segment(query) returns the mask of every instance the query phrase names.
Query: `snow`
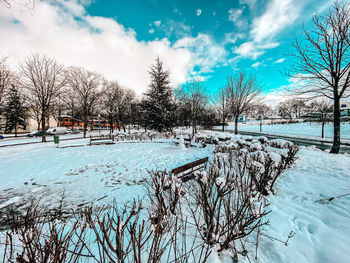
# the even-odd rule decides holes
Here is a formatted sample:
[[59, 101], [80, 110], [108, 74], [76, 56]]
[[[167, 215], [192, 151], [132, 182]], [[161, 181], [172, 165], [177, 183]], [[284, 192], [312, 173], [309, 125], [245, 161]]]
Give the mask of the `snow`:
[[[286, 124], [262, 125], [262, 133], [270, 134], [287, 135], [314, 137], [321, 138], [321, 125], [317, 123], [301, 122], [302, 123]], [[259, 125], [239, 124], [238, 129], [239, 131], [260, 132], [260, 128]], [[341, 123], [341, 138], [343, 139], [350, 140], [350, 123]], [[327, 123], [325, 126], [325, 138], [331, 139], [333, 136], [333, 127], [332, 123]], [[233, 125], [225, 128], [226, 129], [234, 129]]]
[[186, 148], [184, 143], [184, 139], [183, 135], [180, 135], [179, 144], [178, 146], [182, 149], [185, 149]]
[[[51, 208], [55, 207], [64, 196], [65, 207], [73, 208], [80, 204], [91, 203], [99, 204], [110, 202], [115, 198], [120, 203], [143, 197], [144, 192], [142, 184], [149, 178], [146, 170], [170, 170], [176, 167], [210, 155], [212, 151], [208, 148], [196, 148], [182, 149], [174, 145], [171, 140], [158, 140], [151, 142], [139, 142], [119, 143], [110, 145], [87, 146], [67, 148], [58, 148], [52, 143], [17, 146], [0, 149], [3, 158], [0, 159], [0, 194], [0, 207], [4, 208], [10, 204], [25, 205], [27, 201], [33, 198]], [[64, 142], [60, 145], [86, 144], [86, 139]]]
[[328, 202], [319, 201], [344, 194], [350, 193], [350, 157], [346, 155], [334, 155], [305, 148], [298, 153], [299, 158], [292, 168], [284, 173], [277, 183], [277, 194], [269, 197], [270, 207], [272, 211], [267, 218], [270, 222], [269, 226], [265, 227], [265, 233], [281, 240], [285, 241], [291, 230], [297, 234], [289, 241], [287, 246], [280, 242], [272, 241], [267, 238], [262, 238], [259, 253], [259, 262], [280, 263], [321, 262], [336, 262], [340, 263], [350, 262], [349, 246], [350, 242], [350, 196], [341, 197]]
[[[120, 203], [144, 197], [143, 183], [148, 177], [147, 170], [168, 170], [206, 156], [213, 157], [214, 148], [209, 145], [205, 148], [196, 147], [184, 148], [174, 145], [172, 140], [158, 140], [150, 142], [123, 142], [112, 145], [86, 146], [67, 148], [58, 148], [52, 143], [27, 145], [1, 148], [0, 171], [0, 210], [12, 205], [24, 206], [32, 197], [50, 207], [57, 206], [63, 196], [66, 207], [74, 208], [78, 205], [93, 202], [98, 205], [110, 202], [115, 198]], [[258, 262], [264, 263], [337, 262], [341, 263], [350, 262], [349, 246], [350, 242], [350, 194], [350, 154], [335, 155], [316, 150], [311, 147], [301, 147], [295, 164], [280, 176], [276, 184], [276, 194], [268, 196], [271, 211], [266, 218], [271, 224], [264, 227], [264, 233], [274, 238], [285, 241], [292, 230], [296, 235], [288, 241], [288, 246], [281, 242], [271, 240], [263, 236], [259, 237], [260, 247], [258, 254]], [[265, 157], [260, 141], [266, 141], [265, 137], [243, 137], [230, 134], [210, 133], [211, 138], [230, 139], [225, 144], [237, 147], [241, 144], [247, 144], [254, 152], [255, 166], [261, 166]], [[281, 156], [287, 150], [271, 147], [264, 147], [273, 162], [279, 163]], [[87, 138], [71, 141], [64, 141], [59, 146], [69, 146], [87, 144]], [[218, 256], [213, 249], [210, 262], [230, 262], [227, 258]], [[206, 184], [207, 176], [205, 171], [195, 173]], [[283, 148], [288, 142], [278, 139], [275, 144]], [[217, 185], [224, 185], [222, 178], [218, 178]], [[253, 261], [255, 249], [249, 255]], [[242, 262], [249, 262], [243, 255]]]

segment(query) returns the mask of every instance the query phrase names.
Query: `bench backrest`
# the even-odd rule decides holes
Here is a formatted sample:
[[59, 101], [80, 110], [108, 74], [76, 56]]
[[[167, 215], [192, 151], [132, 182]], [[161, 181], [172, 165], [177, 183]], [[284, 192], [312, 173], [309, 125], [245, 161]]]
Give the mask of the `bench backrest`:
[[171, 174], [176, 175], [182, 173], [185, 175], [191, 173], [200, 168], [202, 164], [206, 164], [208, 161], [208, 157], [207, 157], [200, 159], [190, 163], [184, 165], [176, 168], [171, 171]]

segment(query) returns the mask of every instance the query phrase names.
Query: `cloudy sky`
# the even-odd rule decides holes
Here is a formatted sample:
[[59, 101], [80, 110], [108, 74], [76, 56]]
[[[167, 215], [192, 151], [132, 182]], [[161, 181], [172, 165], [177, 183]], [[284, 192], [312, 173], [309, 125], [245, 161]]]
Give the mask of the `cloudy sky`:
[[[171, 79], [174, 86], [181, 84], [196, 76], [206, 80], [209, 91], [214, 92], [224, 84], [228, 75], [232, 75], [238, 70], [249, 72], [256, 72], [264, 84], [264, 93], [269, 94], [266, 99], [272, 103], [279, 95], [278, 91], [284, 86], [290, 83], [288, 78], [280, 73], [292, 61], [288, 55], [293, 37], [300, 35], [303, 25], [308, 29], [311, 25], [311, 18], [316, 10], [321, 13], [327, 10], [332, 4], [331, 0], [206, 0], [199, 1], [189, 0], [93, 0], [41, 1], [35, 0], [34, 9], [28, 9], [14, 3], [11, 8], [7, 8], [0, 2], [0, 52], [9, 56], [9, 63], [13, 68], [32, 52], [38, 51], [53, 57], [65, 65], [77, 65], [102, 73], [106, 78], [117, 81], [141, 94], [146, 90], [149, 82], [148, 66], [153, 63], [157, 54], [171, 72]], [[32, 0], [16, 0], [26, 2]]]

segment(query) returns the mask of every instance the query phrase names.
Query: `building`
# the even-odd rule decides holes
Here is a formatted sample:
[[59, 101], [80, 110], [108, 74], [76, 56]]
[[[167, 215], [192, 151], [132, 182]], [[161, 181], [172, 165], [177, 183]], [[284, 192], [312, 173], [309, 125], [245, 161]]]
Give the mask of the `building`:
[[[18, 129], [18, 133], [20, 134], [27, 133], [38, 130], [38, 124], [37, 122], [31, 113], [31, 112], [30, 108], [26, 108], [26, 129]], [[6, 120], [6, 116], [4, 111], [1, 111], [0, 114], [0, 134], [4, 134], [5, 132]], [[50, 117], [47, 123], [47, 126], [50, 127], [56, 127], [57, 123], [53, 117]], [[40, 131], [41, 127], [41, 125], [39, 128]]]
[[341, 115], [343, 117], [350, 117], [350, 103], [343, 103], [340, 105]]
[[[80, 120], [69, 115], [61, 115], [59, 124], [60, 127], [64, 127], [72, 129], [74, 128], [83, 129], [84, 127], [84, 123]], [[101, 119], [94, 119], [88, 123], [88, 128], [99, 129], [110, 129], [110, 124], [103, 118], [99, 118]], [[113, 129], [118, 129], [121, 125], [119, 124], [113, 124]]]

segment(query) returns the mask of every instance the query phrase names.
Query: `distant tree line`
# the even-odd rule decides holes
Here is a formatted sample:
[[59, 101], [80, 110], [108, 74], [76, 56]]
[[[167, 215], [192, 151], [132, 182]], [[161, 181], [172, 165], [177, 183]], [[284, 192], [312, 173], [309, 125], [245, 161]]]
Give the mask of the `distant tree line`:
[[6, 119], [6, 132], [17, 131], [18, 127], [24, 129], [26, 125], [25, 118], [30, 117], [37, 121], [37, 128], [43, 131], [42, 141], [46, 141], [45, 132], [48, 128], [48, 121], [51, 116], [59, 123], [62, 114], [67, 114], [83, 123], [84, 137], [89, 126], [98, 116], [109, 122], [110, 132], [114, 131], [115, 124], [125, 132], [128, 126], [161, 131], [169, 131], [178, 126], [192, 127], [192, 135], [196, 133], [199, 125], [207, 129], [217, 125], [225, 125], [229, 113], [237, 119], [239, 115], [247, 112], [257, 102], [261, 87], [255, 76], [246, 74], [242, 72], [233, 77], [229, 77], [225, 88], [219, 91], [222, 96], [223, 102], [218, 94], [208, 95], [206, 83], [197, 77], [178, 87], [173, 88], [170, 83], [170, 71], [164, 68], [163, 62], [157, 57], [154, 64], [150, 66], [149, 71], [151, 81], [146, 92], [138, 98], [133, 90], [123, 87], [116, 81], [106, 80], [101, 74], [79, 67], [64, 67], [51, 58], [39, 53], [34, 53], [18, 66], [18, 72], [12, 72], [6, 64], [6, 58], [2, 58], [0, 66], [0, 108], [5, 111]]
[[324, 100], [314, 100], [310, 101], [300, 98], [293, 98], [280, 103], [275, 110], [262, 102], [262, 85], [255, 75], [242, 72], [238, 72], [234, 75], [228, 77], [225, 85], [213, 94], [209, 94], [207, 84], [199, 78], [194, 78], [179, 87], [173, 88], [170, 83], [170, 71], [164, 68], [163, 62], [157, 57], [154, 64], [150, 66], [149, 71], [151, 81], [146, 92], [139, 98], [134, 91], [122, 86], [116, 81], [106, 80], [101, 74], [87, 70], [81, 67], [64, 67], [51, 58], [35, 52], [19, 65], [19, 72], [13, 72], [7, 68], [5, 56], [0, 61], [0, 107], [6, 118], [5, 132], [8, 133], [26, 128], [26, 118], [30, 117], [36, 121], [38, 130], [44, 131], [42, 140], [46, 141], [45, 132], [48, 128], [48, 121], [50, 116], [54, 118], [59, 126], [61, 115], [66, 114], [83, 123], [84, 137], [90, 124], [99, 117], [109, 124], [111, 134], [116, 126], [126, 132], [127, 128], [133, 127], [163, 131], [170, 131], [175, 127], [191, 127], [193, 136], [197, 131], [199, 126], [208, 129], [214, 126], [221, 126], [223, 132], [228, 121], [233, 121], [235, 126], [235, 133], [238, 134], [238, 118], [243, 115], [254, 119], [261, 120], [277, 115], [288, 119], [299, 118], [310, 112], [322, 113], [320, 119], [323, 128], [325, 122], [330, 120], [331, 103]]

